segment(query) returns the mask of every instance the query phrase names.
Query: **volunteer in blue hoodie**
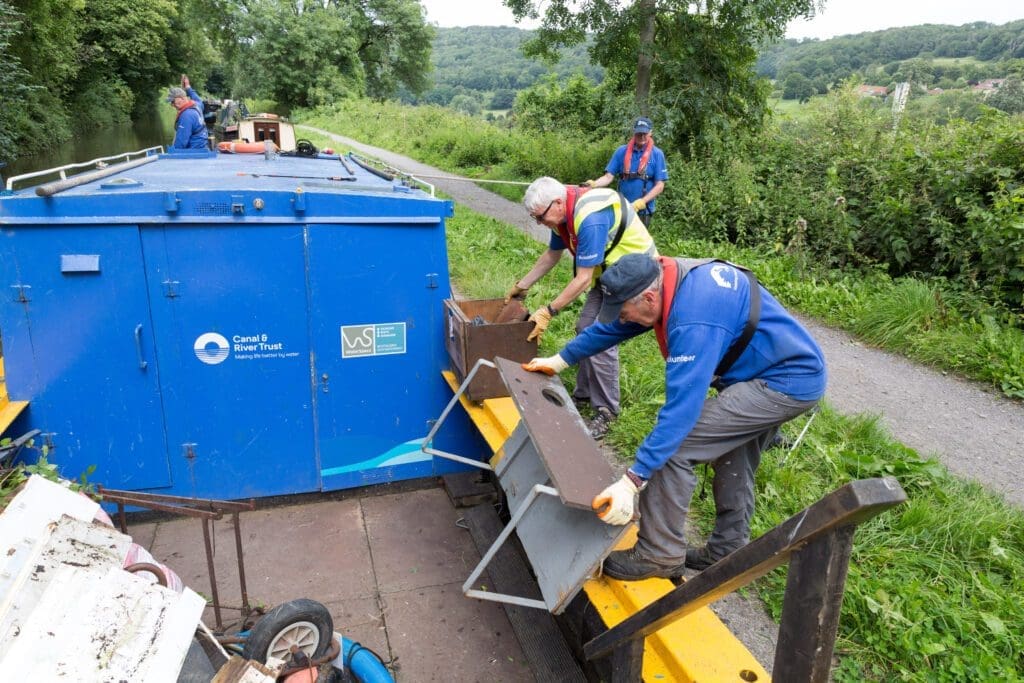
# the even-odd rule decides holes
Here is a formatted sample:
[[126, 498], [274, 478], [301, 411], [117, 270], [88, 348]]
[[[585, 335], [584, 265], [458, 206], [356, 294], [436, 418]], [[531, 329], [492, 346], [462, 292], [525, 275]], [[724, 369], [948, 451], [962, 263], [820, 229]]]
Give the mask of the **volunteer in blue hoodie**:
[[191, 99], [183, 88], [173, 87], [169, 89], [166, 101], [174, 107], [177, 111], [175, 122], [175, 135], [172, 145], [172, 149], [208, 149], [208, 132], [203, 118], [202, 101], [197, 102]]
[[[609, 524], [625, 525], [634, 519], [635, 500], [639, 492], [639, 535], [635, 547], [612, 553], [605, 561], [604, 574], [621, 580], [682, 576], [684, 566], [703, 569], [749, 542], [749, 528], [754, 509], [754, 478], [762, 453], [782, 424], [814, 407], [825, 391], [827, 375], [823, 354], [812, 336], [757, 281], [750, 271], [726, 262], [709, 259], [679, 259], [628, 253], [611, 266], [599, 279], [604, 297], [597, 324], [587, 328], [553, 357], [537, 358], [524, 366], [530, 370], [555, 374], [591, 355], [653, 329], [666, 361], [666, 399], [651, 433], [643, 441], [628, 472], [594, 498], [602, 519]], [[695, 464], [709, 462], [714, 471], [713, 490], [716, 507], [716, 526], [704, 547], [688, 549], [684, 534], [685, 520], [696, 483]], [[706, 398], [710, 386], [719, 390], [717, 396]]]

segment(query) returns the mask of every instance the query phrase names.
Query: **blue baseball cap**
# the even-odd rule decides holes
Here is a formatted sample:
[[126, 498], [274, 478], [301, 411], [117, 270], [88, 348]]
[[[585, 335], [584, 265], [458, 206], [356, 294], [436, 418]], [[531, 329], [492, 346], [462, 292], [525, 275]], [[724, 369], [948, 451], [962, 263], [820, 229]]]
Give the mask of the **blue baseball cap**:
[[650, 133], [652, 129], [652, 124], [649, 118], [641, 117], [635, 120], [633, 128], [633, 133]]
[[656, 279], [659, 273], [659, 265], [655, 258], [647, 254], [625, 254], [603, 274], [599, 280], [603, 298], [598, 317], [599, 322], [608, 323], [618, 319], [624, 304], [648, 288]]

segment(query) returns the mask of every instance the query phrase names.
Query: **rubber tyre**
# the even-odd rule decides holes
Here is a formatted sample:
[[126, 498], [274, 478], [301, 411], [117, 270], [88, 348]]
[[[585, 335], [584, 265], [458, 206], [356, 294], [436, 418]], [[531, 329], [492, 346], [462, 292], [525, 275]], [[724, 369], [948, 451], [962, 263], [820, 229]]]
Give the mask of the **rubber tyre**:
[[312, 659], [322, 656], [329, 650], [333, 636], [333, 619], [325, 606], [313, 600], [305, 599], [297, 599], [277, 606], [261, 618], [250, 631], [243, 649], [243, 654], [245, 658], [265, 663], [270, 655], [287, 660], [290, 647], [294, 643]]

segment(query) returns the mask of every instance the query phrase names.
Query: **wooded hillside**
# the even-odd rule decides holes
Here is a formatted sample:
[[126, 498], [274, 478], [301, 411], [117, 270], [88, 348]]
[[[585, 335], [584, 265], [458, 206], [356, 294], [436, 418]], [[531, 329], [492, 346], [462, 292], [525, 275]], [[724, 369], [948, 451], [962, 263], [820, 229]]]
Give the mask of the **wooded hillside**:
[[[437, 28], [432, 51], [433, 87], [420, 98], [402, 96], [407, 102], [448, 105], [460, 94], [479, 106], [475, 109], [507, 109], [511, 107], [516, 93], [535, 84], [547, 74], [554, 73], [561, 79], [580, 72], [595, 83], [603, 79], [603, 68], [590, 63], [586, 44], [563, 50], [557, 63], [549, 65], [539, 60], [527, 58], [521, 50], [522, 44], [533, 36], [534, 32], [512, 27], [478, 27]], [[466, 102], [463, 97], [455, 103]]]
[[1024, 59], [1024, 20], [999, 25], [978, 22], [960, 26], [938, 25], [922, 25], [842, 36], [826, 40], [786, 40], [763, 49], [757, 63], [758, 74], [781, 82], [795, 72], [814, 81], [819, 92], [854, 75], [860, 75], [865, 81], [883, 85], [913, 76], [929, 85], [955, 88], [958, 78], [966, 82], [1006, 76], [1011, 70], [1021, 70], [1020, 60]]

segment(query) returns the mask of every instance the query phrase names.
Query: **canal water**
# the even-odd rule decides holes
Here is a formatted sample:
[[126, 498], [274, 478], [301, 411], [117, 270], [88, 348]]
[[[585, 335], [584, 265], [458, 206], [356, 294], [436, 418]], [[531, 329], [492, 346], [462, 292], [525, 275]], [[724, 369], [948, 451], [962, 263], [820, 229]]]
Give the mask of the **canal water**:
[[[166, 116], [162, 117], [155, 111], [145, 115], [142, 119], [124, 125], [93, 129], [40, 154], [21, 157], [0, 170], [5, 182], [7, 178], [20, 174], [57, 167], [71, 163], [84, 162], [103, 157], [160, 145], [168, 147], [173, 138], [173, 118], [168, 111]], [[25, 181], [15, 187], [44, 182], [45, 178], [38, 181]]]

